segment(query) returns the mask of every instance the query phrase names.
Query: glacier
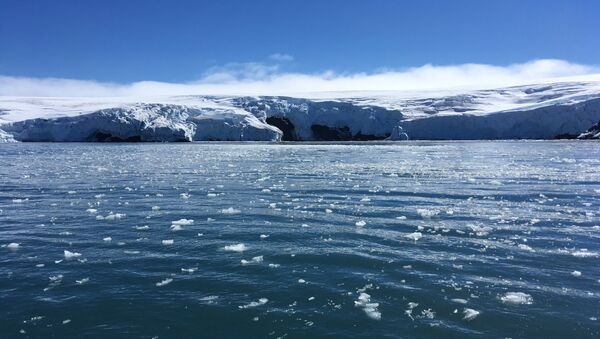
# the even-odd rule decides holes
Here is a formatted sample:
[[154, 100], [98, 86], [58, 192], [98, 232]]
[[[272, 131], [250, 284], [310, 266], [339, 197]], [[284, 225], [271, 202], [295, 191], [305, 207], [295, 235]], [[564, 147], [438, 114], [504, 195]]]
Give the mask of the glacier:
[[180, 142], [203, 141], [324, 141], [385, 140], [549, 139], [561, 138], [599, 139], [598, 124], [600, 120], [600, 76], [587, 80], [550, 82], [493, 89], [407, 92], [332, 92], [287, 96], [218, 96], [196, 95], [103, 98], [18, 97], [0, 96], [0, 142]]

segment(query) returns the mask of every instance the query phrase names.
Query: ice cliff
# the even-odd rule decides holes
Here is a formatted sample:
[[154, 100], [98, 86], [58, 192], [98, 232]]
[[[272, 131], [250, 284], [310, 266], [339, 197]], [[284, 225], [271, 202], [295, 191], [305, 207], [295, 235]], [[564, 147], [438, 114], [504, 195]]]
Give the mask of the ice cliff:
[[482, 90], [409, 93], [398, 92], [328, 93], [303, 97], [245, 96], [173, 96], [142, 98], [56, 98], [0, 97], [0, 142], [15, 141], [91, 141], [102, 142], [115, 141], [138, 142], [211, 141], [288, 141], [395, 140], [512, 139], [598, 138], [597, 125], [595, 130], [589, 128], [600, 122], [600, 81], [572, 81]]

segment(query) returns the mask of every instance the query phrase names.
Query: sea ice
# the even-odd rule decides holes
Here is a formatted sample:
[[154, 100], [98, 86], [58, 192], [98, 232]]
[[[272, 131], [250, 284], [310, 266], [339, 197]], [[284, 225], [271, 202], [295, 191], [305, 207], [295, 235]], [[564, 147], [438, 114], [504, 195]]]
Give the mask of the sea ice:
[[464, 315], [463, 320], [471, 321], [472, 320], [476, 318], [480, 313], [480, 311], [468, 308], [465, 308], [463, 312]]
[[527, 304], [532, 304], [533, 302], [533, 298], [528, 294], [521, 292], [507, 292], [500, 298], [503, 303], [508, 304], [514, 305]]
[[405, 237], [406, 237], [415, 241], [415, 242], [422, 238], [423, 236], [421, 232], [416, 232], [405, 235]]
[[358, 298], [358, 300], [354, 302], [356, 307], [362, 308], [366, 315], [370, 318], [374, 320], [381, 320], [381, 313], [378, 309], [379, 303], [371, 303], [371, 296], [365, 292], [361, 292]]
[[256, 256], [251, 259], [252, 260], [247, 260], [243, 259], [241, 260], [241, 264], [244, 265], [259, 263], [263, 262], [263, 256]]
[[16, 243], [12, 242], [14, 243], [10, 243], [5, 247], [11, 250], [15, 250], [19, 249], [20, 245], [19, 243]]
[[76, 258], [81, 256], [81, 253], [73, 252], [67, 251], [69, 250], [64, 250], [64, 255], [65, 259], [69, 259]]
[[74, 281], [78, 284], [81, 285], [86, 283], [89, 282], [90, 278], [88, 277], [86, 278], [85, 278], [78, 280]]
[[257, 301], [254, 301], [249, 303], [249, 304], [238, 306], [240, 309], [244, 309], [251, 308], [263, 305], [267, 303], [269, 299], [265, 298], [261, 298]]
[[174, 280], [171, 278], [167, 278], [161, 281], [156, 283], [155, 285], [158, 287], [164, 286], [172, 282]]
[[226, 209], [222, 209], [221, 212], [223, 214], [227, 214], [231, 215], [236, 214], [240, 214], [241, 212], [241, 210], [235, 209], [232, 207], [230, 207]]
[[240, 244], [228, 245], [223, 248], [226, 251], [238, 252], [242, 252], [246, 250], [248, 248], [242, 243], [238, 243]]
[[178, 219], [180, 220], [171, 221], [172, 225], [182, 225], [180, 226], [186, 225], [190, 225], [194, 223], [194, 220], [190, 219]]
[[177, 224], [174, 224], [170, 226], [171, 231], [179, 231], [183, 230], [183, 227], [182, 226]]

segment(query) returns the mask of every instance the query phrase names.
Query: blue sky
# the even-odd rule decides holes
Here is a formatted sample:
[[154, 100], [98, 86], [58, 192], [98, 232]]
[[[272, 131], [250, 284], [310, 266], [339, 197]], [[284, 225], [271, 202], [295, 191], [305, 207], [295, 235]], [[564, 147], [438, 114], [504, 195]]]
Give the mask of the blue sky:
[[506, 65], [540, 59], [559, 59], [586, 65], [600, 65], [600, 1], [551, 0], [541, 1], [464, 1], [458, 0], [394, 1], [312, 0], [264, 1], [258, 0], [182, 1], [178, 0], [162, 1], [143, 0], [60, 1], [0, 0], [0, 75], [39, 78], [53, 77], [123, 83], [145, 80], [168, 82], [190, 82], [226, 70], [227, 75], [242, 73], [260, 78], [273, 72], [288, 72], [310, 74], [332, 71], [339, 74], [398, 70], [425, 65], [456, 65], [471, 63]]

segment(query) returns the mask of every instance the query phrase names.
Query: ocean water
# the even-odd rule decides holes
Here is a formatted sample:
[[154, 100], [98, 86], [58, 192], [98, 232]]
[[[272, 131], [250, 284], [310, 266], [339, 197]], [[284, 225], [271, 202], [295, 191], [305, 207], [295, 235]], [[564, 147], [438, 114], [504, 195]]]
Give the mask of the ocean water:
[[600, 329], [600, 143], [596, 142], [434, 142], [323, 144], [199, 143], [183, 144], [0, 144], [0, 338], [307, 338], [324, 337], [453, 338], [481, 337], [599, 338]]

